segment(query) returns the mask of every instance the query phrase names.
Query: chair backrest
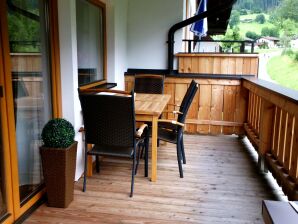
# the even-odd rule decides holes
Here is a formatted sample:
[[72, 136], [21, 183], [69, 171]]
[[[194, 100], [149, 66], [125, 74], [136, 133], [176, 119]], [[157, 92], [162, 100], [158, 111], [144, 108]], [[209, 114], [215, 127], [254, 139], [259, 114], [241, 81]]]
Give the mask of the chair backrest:
[[164, 84], [164, 76], [162, 75], [137, 75], [135, 76], [134, 87], [134, 91], [137, 93], [146, 93], [159, 94], [163, 94]]
[[184, 123], [188, 111], [195, 95], [198, 89], [198, 83], [196, 83], [193, 79], [189, 86], [185, 95], [180, 106], [180, 110], [179, 111], [183, 113], [181, 114], [179, 114], [178, 117], [178, 121], [182, 123]]
[[134, 98], [134, 95], [132, 91], [131, 95], [118, 95], [96, 94], [89, 94], [83, 93], [79, 94], [83, 115], [84, 126], [85, 134], [85, 141], [89, 144], [94, 144], [106, 146], [125, 147], [134, 147], [135, 123]]

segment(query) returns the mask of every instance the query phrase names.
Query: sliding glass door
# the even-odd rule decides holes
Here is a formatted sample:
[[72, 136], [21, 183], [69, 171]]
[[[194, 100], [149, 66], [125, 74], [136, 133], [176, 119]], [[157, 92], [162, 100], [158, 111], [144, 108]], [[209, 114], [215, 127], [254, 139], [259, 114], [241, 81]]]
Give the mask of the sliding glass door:
[[23, 203], [40, 187], [43, 182], [39, 152], [41, 130], [44, 124], [52, 117], [51, 98], [51, 88], [49, 62], [49, 44], [46, 20], [45, 2], [40, 0], [29, 0], [17, 1], [9, 0], [7, 3], [7, 11], [10, 51], [12, 80], [14, 108], [14, 112], [18, 162], [19, 186], [19, 192], [20, 202]]
[[0, 223], [10, 223], [22, 215], [40, 199], [44, 192], [43, 177], [39, 149], [41, 145], [41, 132], [44, 125], [50, 118], [61, 116], [59, 84], [59, 53], [57, 26], [57, 0], [7, 0], [0, 2], [0, 105], [0, 142]]
[[6, 184], [5, 186], [6, 181], [4, 159], [4, 151], [3, 146], [2, 135], [1, 112], [1, 104], [0, 107], [0, 223], [2, 218], [7, 214], [7, 201]]

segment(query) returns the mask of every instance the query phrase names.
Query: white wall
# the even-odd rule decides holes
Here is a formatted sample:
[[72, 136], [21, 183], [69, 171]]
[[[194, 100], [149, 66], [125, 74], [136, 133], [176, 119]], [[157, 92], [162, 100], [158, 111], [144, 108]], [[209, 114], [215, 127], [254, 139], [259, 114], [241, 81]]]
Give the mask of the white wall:
[[106, 0], [107, 16], [107, 65], [107, 70], [108, 82], [117, 82], [117, 89], [124, 89], [124, 73], [127, 69], [127, 13], [128, 0]]
[[82, 146], [82, 134], [78, 133], [79, 128], [82, 126], [81, 109], [77, 90], [78, 86], [77, 57], [77, 50], [76, 27], [76, 1], [72, 0], [65, 0], [61, 1], [58, 1], [58, 11], [59, 33], [60, 55], [62, 94], [62, 108], [63, 118], [64, 118], [71, 122], [74, 126], [76, 134], [75, 139], [79, 142], [78, 146], [77, 157], [75, 180], [78, 180], [83, 172], [83, 162], [84, 154]]
[[[128, 31], [127, 46], [128, 58], [128, 68], [153, 69], [167, 69], [167, 36], [169, 28], [176, 23], [183, 20], [183, 0], [128, 0]], [[176, 31], [175, 40], [175, 52], [181, 51], [182, 30]]]

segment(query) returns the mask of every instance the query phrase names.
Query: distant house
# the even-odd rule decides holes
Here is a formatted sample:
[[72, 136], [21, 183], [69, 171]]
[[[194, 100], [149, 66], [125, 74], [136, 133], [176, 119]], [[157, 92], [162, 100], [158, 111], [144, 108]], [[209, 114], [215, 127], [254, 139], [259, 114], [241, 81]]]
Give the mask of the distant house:
[[260, 38], [256, 40], [256, 42], [260, 47], [260, 45], [267, 44], [269, 48], [273, 48], [277, 47], [277, 45], [280, 40], [279, 38], [266, 36], [264, 37], [260, 37]]
[[295, 48], [298, 49], [298, 36], [294, 37], [290, 42], [290, 44], [291, 48]]

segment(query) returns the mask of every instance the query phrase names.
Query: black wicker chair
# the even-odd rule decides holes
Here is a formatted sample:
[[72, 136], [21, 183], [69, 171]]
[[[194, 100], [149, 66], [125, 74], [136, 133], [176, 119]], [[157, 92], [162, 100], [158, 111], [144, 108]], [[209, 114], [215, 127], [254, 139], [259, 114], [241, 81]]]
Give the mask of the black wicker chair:
[[183, 128], [187, 113], [194, 97], [198, 89], [198, 84], [193, 80], [188, 88], [186, 93], [180, 106], [179, 107], [179, 111], [173, 111], [174, 114], [178, 114], [178, 116], [177, 120], [173, 120], [159, 119], [158, 126], [158, 138], [161, 140], [168, 142], [173, 143], [177, 145], [177, 157], [179, 169], [180, 177], [183, 178], [183, 171], [181, 162], [182, 160], [185, 165], [186, 162], [183, 139]]
[[[136, 130], [135, 125], [134, 96], [133, 92], [131, 93], [120, 91], [114, 91], [117, 95], [103, 94], [96, 94], [91, 90], [79, 93], [79, 94], [83, 115], [85, 139], [85, 159], [84, 174], [83, 191], [87, 190], [86, 189], [87, 155], [96, 155], [96, 168], [99, 173], [99, 161], [98, 156], [114, 156], [131, 158], [133, 161], [131, 179], [131, 188], [130, 197], [133, 197], [134, 185], [134, 177], [136, 173], [140, 152], [140, 145], [145, 148], [145, 176], [148, 176], [148, 128], [146, 124], [142, 125], [140, 129]], [[92, 149], [88, 151], [87, 144], [91, 144], [93, 145]], [[97, 92], [101, 92], [101, 90], [97, 90]], [[109, 92], [114, 92], [110, 90]]]
[[134, 91], [137, 93], [142, 93], [163, 94], [164, 86], [164, 76], [162, 75], [137, 75], [135, 76], [134, 87]]

